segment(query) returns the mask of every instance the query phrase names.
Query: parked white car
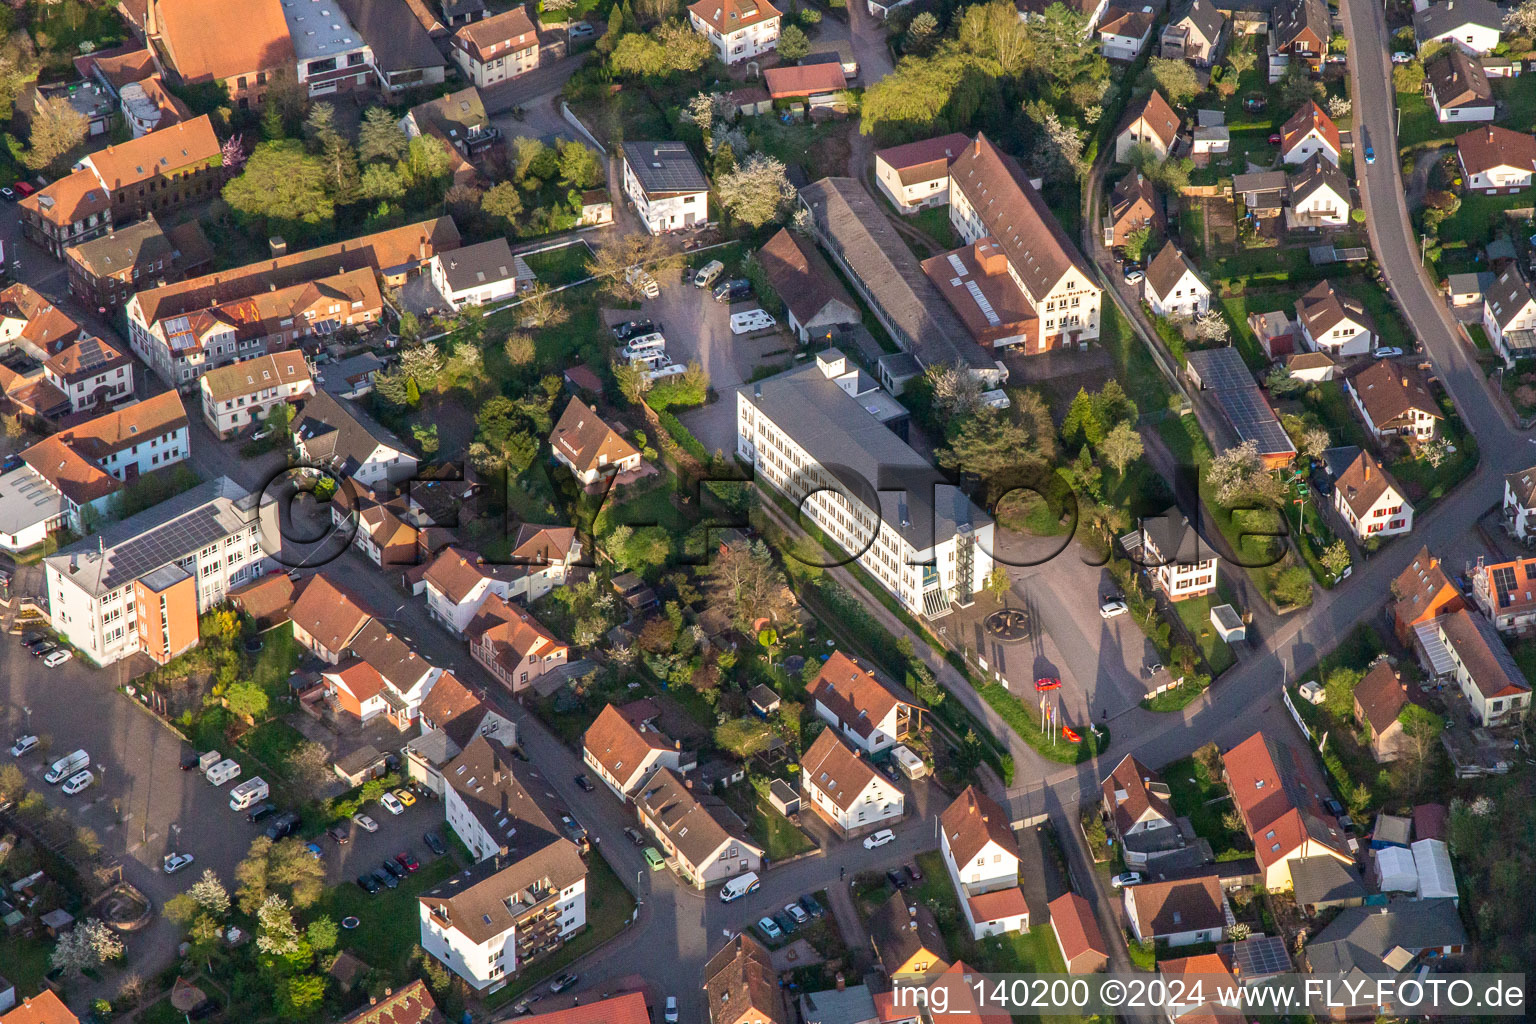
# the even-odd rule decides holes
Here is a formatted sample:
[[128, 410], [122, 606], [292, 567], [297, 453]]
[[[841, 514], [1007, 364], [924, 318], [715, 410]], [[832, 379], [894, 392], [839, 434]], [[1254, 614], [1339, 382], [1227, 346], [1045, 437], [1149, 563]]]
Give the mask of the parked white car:
[[875, 849], [894, 841], [895, 837], [894, 832], [889, 829], [883, 829], [867, 837], [863, 841], [863, 846], [867, 849]]
[[12, 757], [20, 757], [37, 747], [40, 741], [36, 735], [25, 735], [20, 737], [15, 741], [10, 749], [10, 753]]
[[79, 772], [66, 781], [63, 787], [63, 793], [70, 796], [78, 794], [93, 784], [95, 775], [87, 769]]
[[718, 260], [711, 260], [698, 270], [693, 279], [694, 286], [700, 288], [708, 288], [712, 286], [724, 270], [724, 264]]
[[171, 853], [164, 856], [162, 867], [163, 872], [168, 875], [176, 873], [193, 863], [195, 859], [191, 853]]
[[1127, 607], [1124, 601], [1117, 599], [1111, 599], [1101, 603], [1100, 609], [1101, 617], [1105, 619], [1109, 619], [1127, 612]]
[[370, 833], [377, 832], [379, 827], [376, 821], [366, 814], [355, 814], [352, 820], [359, 827]]
[[1111, 881], [1114, 888], [1119, 889], [1140, 884], [1143, 880], [1143, 876], [1138, 872], [1127, 872], [1114, 876]]
[[778, 321], [763, 309], [759, 308], [732, 314], [730, 318], [730, 327], [733, 334], [743, 334], [775, 327]]
[[1413, 58], [1412, 54], [1404, 51], [1395, 51], [1392, 55], [1391, 59], [1393, 64], [1407, 64], [1412, 62]]
[[52, 652], [45, 656], [43, 662], [46, 667], [52, 668], [63, 664], [72, 659], [72, 654], [69, 650], [61, 649]]
[[1377, 347], [1373, 352], [1373, 357], [1379, 359], [1397, 358], [1403, 356], [1403, 351], [1400, 347], [1392, 346]]
[[405, 808], [402, 802], [391, 793], [385, 793], [380, 798], [380, 804], [393, 815], [399, 815], [403, 813]]

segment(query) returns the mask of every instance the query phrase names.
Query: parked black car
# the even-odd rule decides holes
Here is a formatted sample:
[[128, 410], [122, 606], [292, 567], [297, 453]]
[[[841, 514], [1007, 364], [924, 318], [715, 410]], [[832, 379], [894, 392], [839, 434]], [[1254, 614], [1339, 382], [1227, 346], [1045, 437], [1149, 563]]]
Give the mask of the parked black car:
[[198, 753], [193, 750], [182, 755], [179, 762], [179, 768], [183, 771], [188, 771], [197, 767], [199, 763], [200, 758]]
[[343, 824], [338, 824], [330, 827], [326, 830], [326, 835], [339, 845], [346, 845], [350, 840], [350, 830], [348, 826]]
[[392, 873], [381, 869], [373, 872], [373, 877], [380, 883], [392, 890], [398, 887], [399, 879]]
[[383, 861], [383, 870], [396, 878], [403, 878], [407, 873], [405, 868], [391, 859], [387, 859]]
[[804, 910], [814, 918], [819, 918], [823, 917], [825, 912], [822, 906], [813, 895], [808, 894], [799, 898], [799, 903]]
[[904, 874], [893, 869], [886, 872], [886, 876], [889, 882], [898, 890], [903, 890], [908, 886], [908, 881]]
[[778, 925], [780, 929], [786, 936], [792, 934], [798, 930], [798, 926], [791, 916], [786, 913], [782, 913], [774, 915], [773, 919]]
[[440, 856], [447, 854], [447, 845], [437, 833], [429, 831], [423, 835], [423, 841], [435, 855]]
[[577, 785], [585, 792], [590, 793], [595, 790], [595, 786], [585, 774], [578, 774], [574, 779]]
[[713, 290], [713, 297], [716, 302], [734, 302], [744, 300], [752, 294], [752, 286], [750, 280], [743, 278], [738, 278], [725, 281], [717, 285]]
[[617, 340], [621, 342], [627, 341], [631, 338], [659, 331], [659, 327], [649, 320], [640, 320], [638, 321], [630, 321], [614, 326], [612, 330]]
[[269, 801], [257, 805], [247, 812], [247, 820], [251, 823], [255, 823], [273, 813], [277, 810], [275, 803]]
[[913, 862], [909, 862], [904, 865], [904, 870], [907, 876], [913, 884], [922, 880], [923, 876], [921, 872]]
[[379, 883], [372, 873], [363, 873], [358, 876], [356, 880], [356, 884], [370, 894], [375, 894], [379, 892], [381, 887]]
[[290, 835], [300, 823], [300, 817], [296, 812], [290, 811], [284, 813], [270, 823], [264, 832], [265, 836], [274, 841]]

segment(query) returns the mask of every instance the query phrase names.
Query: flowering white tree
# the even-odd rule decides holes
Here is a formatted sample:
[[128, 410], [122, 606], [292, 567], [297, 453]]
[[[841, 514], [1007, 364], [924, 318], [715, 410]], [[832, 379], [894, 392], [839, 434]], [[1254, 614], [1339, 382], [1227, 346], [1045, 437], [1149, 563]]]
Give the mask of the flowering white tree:
[[284, 955], [295, 951], [299, 944], [299, 933], [295, 925], [287, 901], [277, 894], [269, 894], [258, 910], [257, 916], [260, 927], [257, 938], [257, 948], [263, 952], [278, 955]]
[[1218, 342], [1225, 342], [1230, 336], [1230, 329], [1224, 316], [1218, 310], [1210, 310], [1197, 316], [1194, 324], [1197, 337], [1205, 341]]
[[205, 869], [200, 879], [188, 890], [189, 894], [201, 909], [220, 918], [228, 912], [230, 905], [229, 894], [212, 869]]
[[722, 207], [748, 226], [756, 228], [780, 217], [794, 201], [797, 193], [788, 180], [785, 166], [779, 159], [760, 153], [753, 153], [732, 171], [717, 179], [715, 191]]
[[50, 966], [67, 974], [76, 974], [122, 958], [124, 950], [121, 940], [101, 920], [90, 918], [77, 923], [73, 929], [60, 937], [50, 957]]

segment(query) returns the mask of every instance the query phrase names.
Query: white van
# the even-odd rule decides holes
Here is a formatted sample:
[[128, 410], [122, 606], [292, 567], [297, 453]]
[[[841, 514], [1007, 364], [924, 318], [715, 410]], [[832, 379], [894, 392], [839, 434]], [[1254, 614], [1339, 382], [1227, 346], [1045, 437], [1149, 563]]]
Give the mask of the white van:
[[760, 881], [758, 875], [752, 871], [728, 880], [720, 889], [719, 897], [722, 902], [728, 903], [740, 898], [760, 888]]
[[68, 778], [79, 770], [87, 767], [90, 762], [90, 756], [86, 750], [80, 749], [54, 762], [45, 776], [45, 780], [50, 784], [57, 784]]
[[268, 784], [260, 777], [255, 777], [238, 785], [232, 789], [229, 804], [230, 809], [236, 811], [245, 810], [259, 801], [266, 799], [270, 792]]
[[231, 780], [240, 776], [242, 770], [239, 763], [231, 759], [225, 759], [209, 769], [206, 775], [208, 781], [216, 787], [220, 787]]
[[198, 771], [204, 773], [224, 759], [222, 754], [216, 750], [211, 750], [203, 753], [199, 756], [198, 763]]

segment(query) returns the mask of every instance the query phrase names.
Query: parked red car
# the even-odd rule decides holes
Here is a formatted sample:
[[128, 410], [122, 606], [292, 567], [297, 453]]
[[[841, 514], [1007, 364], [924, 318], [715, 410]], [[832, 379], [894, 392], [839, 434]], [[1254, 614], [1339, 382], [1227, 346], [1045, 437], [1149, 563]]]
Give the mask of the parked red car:
[[1039, 692], [1044, 692], [1061, 688], [1062, 684], [1060, 678], [1050, 677], [1036, 679], [1035, 689]]
[[16, 193], [23, 197], [30, 195], [37, 191], [35, 187], [24, 181], [18, 180], [13, 187]]
[[1282, 141], [1282, 136], [1278, 133], [1271, 133], [1268, 139], [1269, 145], [1279, 145]]

